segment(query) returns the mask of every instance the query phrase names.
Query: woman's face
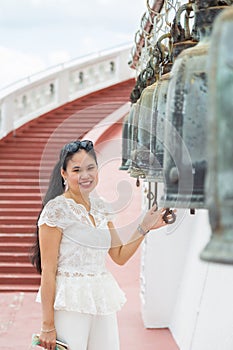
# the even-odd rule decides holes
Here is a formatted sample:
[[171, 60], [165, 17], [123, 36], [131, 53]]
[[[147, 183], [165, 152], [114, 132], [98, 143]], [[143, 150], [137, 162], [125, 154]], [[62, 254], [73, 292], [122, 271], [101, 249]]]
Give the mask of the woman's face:
[[78, 195], [82, 195], [86, 197], [96, 186], [98, 182], [98, 170], [97, 165], [93, 157], [88, 154], [85, 150], [81, 149], [73, 155], [73, 156], [68, 162], [66, 172], [62, 168], [61, 173], [63, 178], [67, 180], [68, 187], [74, 194]]

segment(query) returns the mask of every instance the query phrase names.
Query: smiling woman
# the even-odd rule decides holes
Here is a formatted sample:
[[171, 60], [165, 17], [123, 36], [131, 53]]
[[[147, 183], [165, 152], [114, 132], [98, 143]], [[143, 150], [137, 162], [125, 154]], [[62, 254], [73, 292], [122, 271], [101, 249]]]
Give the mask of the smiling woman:
[[[83, 205], [88, 213], [90, 215], [91, 206], [90, 202], [89, 197], [90, 192], [94, 190], [98, 182], [98, 177], [97, 160], [94, 152], [93, 151], [93, 145], [91, 141], [84, 141], [71, 143], [66, 146], [68, 147], [64, 149], [65, 152], [74, 153], [72, 157], [67, 164], [66, 169], [62, 168], [61, 170], [61, 174], [63, 178], [66, 189], [64, 196], [67, 198], [72, 198], [75, 202]], [[78, 152], [76, 151], [81, 150]]]
[[124, 293], [112, 275], [106, 268], [105, 261], [107, 254], [119, 265], [125, 264], [134, 254], [149, 230], [158, 228], [166, 225], [163, 216], [165, 209], [157, 210], [156, 205], [147, 212], [142, 221], [127, 243], [123, 245], [113, 223], [113, 215], [104, 200], [91, 195], [98, 182], [98, 168], [96, 156], [92, 141], [87, 140], [76, 140], [64, 146], [60, 153], [60, 157], [53, 171], [49, 187], [44, 202], [44, 206], [38, 220], [37, 238], [32, 257], [32, 261], [41, 274], [41, 286], [36, 299], [42, 306], [42, 326], [39, 338], [40, 343], [45, 349], [54, 350], [57, 339], [68, 344], [70, 350], [119, 350], [119, 339], [116, 312], [120, 310], [126, 300]]

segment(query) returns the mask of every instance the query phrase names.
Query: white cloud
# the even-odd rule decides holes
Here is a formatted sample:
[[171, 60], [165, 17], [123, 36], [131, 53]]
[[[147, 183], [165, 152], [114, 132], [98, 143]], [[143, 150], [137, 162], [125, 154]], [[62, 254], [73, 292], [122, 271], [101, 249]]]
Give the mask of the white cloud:
[[11, 49], [3, 47], [0, 47], [0, 67], [2, 67], [0, 70], [0, 89], [4, 86], [8, 85], [15, 81], [22, 79], [28, 76], [45, 69], [44, 63], [39, 57], [29, 54], [25, 54], [21, 52]]
[[70, 56], [68, 52], [64, 50], [60, 50], [58, 51], [53, 51], [48, 54], [48, 61], [51, 66], [59, 64], [70, 60], [71, 57]]
[[0, 63], [1, 63], [0, 70], [1, 86], [5, 85], [48, 67], [77, 57], [123, 44], [132, 42], [133, 47], [135, 33], [139, 28], [141, 18], [146, 9], [146, 0], [117, 0], [94, 0], [90, 1], [76, 0], [9, 0], [2, 3], [0, 9], [0, 30], [1, 34]]

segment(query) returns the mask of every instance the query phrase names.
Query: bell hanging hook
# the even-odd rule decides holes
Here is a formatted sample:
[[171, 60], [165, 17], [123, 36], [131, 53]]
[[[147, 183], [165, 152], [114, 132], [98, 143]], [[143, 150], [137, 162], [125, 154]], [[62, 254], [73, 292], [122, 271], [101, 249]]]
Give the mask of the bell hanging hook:
[[[147, 0], [147, 3], [146, 3], [148, 11], [151, 24], [156, 28], [156, 32], [158, 32], [162, 29], [163, 25], [163, 19], [162, 15], [158, 12], [152, 9], [149, 3], [149, 0]], [[160, 20], [161, 22], [159, 26], [159, 24]], [[155, 22], [156, 20], [156, 24], [155, 26]]]
[[172, 27], [172, 23], [170, 22], [168, 16], [169, 18], [169, 14], [171, 10], [174, 10], [175, 14], [176, 12], [176, 8], [173, 4], [173, 3], [167, 0], [165, 0], [165, 7], [164, 5], [165, 11], [165, 21], [166, 25], [170, 28]]

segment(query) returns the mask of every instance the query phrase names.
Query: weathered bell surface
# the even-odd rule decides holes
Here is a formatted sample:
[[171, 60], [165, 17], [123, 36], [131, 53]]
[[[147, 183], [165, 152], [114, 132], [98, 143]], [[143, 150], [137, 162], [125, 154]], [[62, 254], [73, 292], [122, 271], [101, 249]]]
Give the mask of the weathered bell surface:
[[119, 169], [120, 170], [128, 170], [131, 165], [132, 161], [131, 159], [131, 155], [136, 146], [135, 145], [135, 140], [137, 132], [137, 127], [136, 123], [134, 128], [134, 124], [138, 118], [137, 116], [138, 110], [138, 103], [133, 103], [130, 108], [130, 109], [129, 113], [125, 116], [123, 123], [122, 132], [122, 163]]
[[233, 7], [230, 7], [220, 14], [215, 23], [209, 54], [210, 60], [210, 66], [208, 78], [210, 87], [209, 96], [208, 123], [207, 145], [208, 165], [208, 169], [205, 186], [207, 202], [207, 206], [209, 210], [209, 217], [212, 230], [212, 235], [210, 241], [200, 255], [202, 260], [220, 263], [233, 264], [233, 139], [232, 135], [233, 125], [233, 29]]
[[138, 102], [138, 118], [134, 121], [138, 124], [135, 129], [137, 130], [136, 139], [135, 149], [133, 151], [131, 159], [132, 159], [132, 165], [130, 168], [130, 176], [138, 178], [145, 178], [149, 165], [152, 160], [150, 159], [153, 155], [150, 150], [151, 124], [152, 103], [153, 99], [153, 94], [158, 78], [158, 73], [160, 61], [160, 53], [156, 46], [153, 51], [153, 58], [155, 58], [154, 73], [156, 82], [146, 87], [142, 92], [140, 98], [137, 102]]
[[154, 156], [150, 148], [151, 143], [155, 143], [155, 136], [156, 138], [155, 130], [153, 130], [152, 117], [154, 112], [153, 107], [153, 97], [158, 84], [157, 80], [155, 83], [147, 87], [143, 92], [139, 101], [139, 108], [138, 131], [137, 139], [136, 158], [136, 163], [137, 167], [141, 169], [145, 176], [146, 176], [150, 167], [154, 161]]
[[182, 51], [175, 61], [171, 73], [171, 78], [169, 82], [166, 111], [167, 125], [165, 131], [165, 148], [164, 161], [165, 191], [163, 200], [165, 206], [171, 207], [192, 208], [205, 208], [204, 188], [204, 184], [207, 165], [206, 145], [207, 125], [207, 73], [209, 63], [208, 58], [209, 40], [213, 22], [218, 13], [223, 10], [226, 6], [216, 7], [208, 7], [212, 0], [196, 1], [197, 10], [195, 14], [195, 19], [200, 38], [199, 43], [195, 46]]
[[[129, 122], [130, 112], [125, 116], [123, 123], [122, 130], [122, 163], [120, 167], [119, 166], [119, 170], [128, 170], [129, 166], [127, 162], [129, 160], [130, 156], [130, 151], [129, 147], [130, 147], [129, 143], [130, 137], [130, 126]], [[131, 107], [131, 110], [133, 110], [133, 107]]]
[[129, 124], [130, 122], [129, 151], [129, 159], [127, 163], [129, 166], [129, 172], [131, 177], [135, 177], [136, 178], [140, 177], [144, 177], [144, 172], [139, 169], [136, 163], [136, 155], [138, 141], [137, 143], [138, 134], [138, 130], [139, 112], [139, 99], [133, 106], [134, 106], [132, 112], [130, 115]]
[[151, 154], [148, 172], [147, 171], [146, 179], [151, 182], [164, 182], [163, 171], [163, 164], [164, 144], [164, 140], [165, 114], [164, 116], [166, 103], [167, 90], [169, 79], [169, 72], [161, 75], [160, 79], [158, 81], [154, 90], [151, 111], [152, 109], [151, 117], [151, 121], [150, 125], [151, 133], [149, 141], [150, 142], [149, 149], [151, 150]]

